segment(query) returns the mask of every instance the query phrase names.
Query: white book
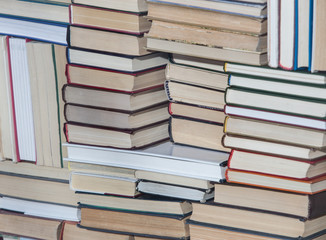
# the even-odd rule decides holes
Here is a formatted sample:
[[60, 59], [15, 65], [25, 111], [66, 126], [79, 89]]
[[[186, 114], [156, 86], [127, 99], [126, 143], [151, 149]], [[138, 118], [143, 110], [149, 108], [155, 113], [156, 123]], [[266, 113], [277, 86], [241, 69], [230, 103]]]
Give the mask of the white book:
[[63, 159], [66, 161], [77, 162], [81, 162], [101, 165], [118, 167], [135, 169], [169, 174], [213, 181], [218, 182], [225, 179], [225, 172], [227, 168], [225, 164], [228, 159], [229, 153], [173, 144], [170, 142], [166, 142], [143, 150], [132, 151], [134, 150], [123, 150], [111, 148], [95, 147], [86, 145], [68, 144], [63, 144], [67, 147], [68, 153], [68, 158]]
[[0, 197], [0, 208], [2, 209], [19, 212], [23, 213], [26, 215], [55, 219], [65, 220], [72, 221], [78, 221], [80, 220], [77, 207], [71, 207], [60, 205], [45, 203], [33, 201], [25, 200], [9, 197]]
[[268, 52], [268, 64], [270, 67], [277, 68], [279, 63], [279, 0], [268, 0]]

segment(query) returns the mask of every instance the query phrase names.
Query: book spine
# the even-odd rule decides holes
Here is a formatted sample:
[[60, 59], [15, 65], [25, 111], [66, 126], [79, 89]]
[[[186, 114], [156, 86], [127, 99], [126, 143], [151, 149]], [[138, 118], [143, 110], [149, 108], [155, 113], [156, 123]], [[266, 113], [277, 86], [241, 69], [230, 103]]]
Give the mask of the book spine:
[[295, 29], [294, 44], [294, 57], [293, 70], [297, 70], [298, 68], [298, 48], [299, 42], [298, 44], [299, 30], [299, 23], [298, 19], [299, 11], [299, 0], [295, 0], [295, 8], [294, 6], [295, 11], [294, 16], [295, 17], [294, 24]]
[[314, 4], [314, 0], [310, 0], [309, 18], [309, 63], [308, 70], [311, 71], [312, 71], [312, 59], [313, 37], [313, 22]]
[[174, 143], [172, 131], [172, 117], [170, 117], [169, 120], [168, 126], [168, 130], [170, 141]]
[[231, 168], [231, 161], [233, 157], [234, 151], [236, 150], [232, 149], [229, 156], [227, 166], [229, 168]]
[[167, 80], [164, 82], [164, 87], [167, 97], [170, 102], [173, 102], [174, 101], [172, 97], [171, 96], [169, 88], [169, 82], [171, 81]]
[[168, 111], [171, 116], [173, 115], [172, 108], [172, 104], [175, 104], [171, 102], [170, 102], [168, 106]]

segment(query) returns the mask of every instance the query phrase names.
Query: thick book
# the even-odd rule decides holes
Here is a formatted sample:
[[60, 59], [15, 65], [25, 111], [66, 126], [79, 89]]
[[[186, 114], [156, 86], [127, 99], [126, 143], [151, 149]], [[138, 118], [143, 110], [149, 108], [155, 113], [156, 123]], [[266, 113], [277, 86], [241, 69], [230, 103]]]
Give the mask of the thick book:
[[326, 192], [322, 192], [311, 195], [307, 194], [289, 193], [291, 192], [280, 191], [237, 184], [215, 184], [215, 191], [214, 202], [221, 204], [242, 207], [250, 209], [267, 211], [272, 213], [285, 214], [301, 217], [301, 218], [312, 219], [326, 215], [326, 210], [323, 206], [326, 198]]
[[190, 202], [182, 199], [178, 199], [174, 198], [148, 194], [144, 194], [139, 195], [134, 198], [110, 195], [97, 194], [78, 192], [76, 192], [76, 196], [81, 206], [91, 206], [110, 210], [126, 210], [131, 211], [137, 213], [148, 213], [160, 215], [167, 215], [183, 217], [190, 215], [192, 210], [192, 206]]
[[267, 22], [266, 18], [249, 18], [245, 16], [225, 13], [216, 11], [207, 11], [207, 9], [185, 7], [180, 5], [162, 4], [158, 1], [148, 1], [148, 19], [156, 19], [166, 21], [170, 21], [176, 23], [187, 24], [191, 23], [193, 25], [203, 27], [233, 31], [237, 31], [242, 33], [257, 34], [267, 34]]
[[144, 0], [129, 0], [125, 1], [115, 0], [108, 1], [104, 0], [72, 0], [73, 3], [85, 5], [98, 7], [118, 10], [130, 12], [147, 12], [148, 8], [147, 6], [147, 2]]
[[168, 122], [166, 121], [159, 122], [135, 129], [128, 129], [128, 130], [116, 128], [112, 128], [97, 126], [65, 122], [65, 133], [67, 142], [72, 143], [96, 146], [105, 147], [111, 147], [123, 149], [137, 149], [141, 148], [165, 141], [168, 139]]
[[306, 180], [318, 177], [325, 174], [326, 170], [326, 156], [319, 158], [307, 161], [303, 161], [303, 160], [280, 157], [269, 155], [264, 154], [260, 154], [238, 150], [232, 150], [228, 162], [228, 168], [247, 171], [259, 173], [272, 174], [270, 175], [280, 176], [299, 179]]
[[45, 239], [54, 240], [59, 238], [59, 234], [61, 230], [62, 225], [60, 220], [49, 219], [45, 218], [35, 217], [13, 212], [1, 210], [0, 213], [0, 224], [1, 222], [0, 232], [16, 236], [23, 236], [31, 238], [41, 239]]
[[213, 88], [219, 90], [225, 90], [228, 85], [228, 76], [226, 73], [222, 72], [208, 70], [188, 65], [174, 63], [170, 61], [166, 67], [166, 80], [173, 80], [194, 85], [210, 88]]
[[225, 147], [230, 148], [248, 151], [267, 154], [271, 154], [273, 155], [292, 158], [296, 158], [309, 161], [309, 160], [314, 159], [325, 156], [325, 152], [309, 147], [305, 147], [292, 145], [281, 143], [268, 141], [260, 139], [251, 138], [251, 137], [238, 136], [225, 134], [222, 139], [222, 143]]
[[110, 90], [106, 89], [95, 88], [72, 84], [68, 84], [63, 87], [63, 98], [66, 103], [76, 104], [89, 107], [95, 107], [107, 109], [114, 109], [122, 111], [135, 111], [155, 106], [159, 104], [166, 103], [167, 101], [165, 93], [162, 87], [160, 86], [150, 89], [143, 89], [139, 91], [135, 92], [125, 92], [117, 91], [113, 89]]
[[189, 238], [189, 228], [185, 221], [186, 221], [187, 217], [178, 217], [153, 214], [137, 213], [130, 211], [102, 209], [88, 206], [81, 207], [81, 218], [80, 227], [92, 230], [97, 230], [115, 233], [152, 237], [164, 236], [165, 238], [172, 239], [182, 239]]
[[170, 118], [169, 131], [171, 141], [175, 143], [187, 145], [202, 148], [220, 151], [229, 152], [230, 150], [224, 147], [221, 142], [223, 135], [223, 124], [214, 123], [210, 122], [205, 122], [203, 121], [174, 116]]
[[304, 127], [322, 130], [326, 130], [326, 121], [322, 119], [317, 119], [305, 117], [297, 116], [289, 114], [255, 109], [251, 108], [243, 107], [239, 107], [230, 105], [226, 105], [224, 111], [226, 115], [242, 117], [255, 119], [278, 123], [291, 125]]
[[242, 74], [256, 76], [263, 78], [264, 77], [295, 82], [313, 84], [320, 86], [324, 86], [326, 82], [326, 78], [325, 74], [311, 74], [310, 72], [302, 70], [298, 71], [288, 71], [281, 69], [275, 69], [267, 67], [258, 67], [247, 65], [227, 62], [224, 67], [225, 72]]
[[203, 203], [213, 198], [214, 196], [214, 192], [213, 188], [211, 189], [198, 189], [194, 188], [175, 185], [168, 184], [164, 183], [153, 182], [145, 180], [141, 180], [138, 184], [137, 186], [137, 190], [144, 193], [162, 196], [175, 198], [184, 199], [192, 201], [198, 201]]
[[[67, 4], [60, 4], [50, 3], [48, 0], [47, 3], [38, 1], [28, 1], [13, 0], [9, 1], [0, 1], [0, 14], [5, 15], [23, 18], [32, 19], [35, 21], [45, 21], [64, 24], [69, 24], [69, 9]], [[25, 10], [28, 9], [28, 11]]]
[[225, 179], [226, 162], [228, 158], [228, 154], [226, 153], [198, 148], [173, 144], [171, 142], [167, 142], [142, 150], [132, 151], [109, 148], [102, 148], [87, 146], [85, 145], [67, 144], [68, 152], [68, 158], [64, 159], [67, 161], [80, 162], [109, 166], [112, 166], [157, 172], [187, 177], [209, 180], [216, 182], [218, 182]]
[[308, 220], [297, 217], [273, 214], [260, 211], [247, 210], [235, 207], [213, 204], [205, 204], [193, 203], [193, 213], [190, 219], [189, 223], [207, 224], [212, 225], [223, 226], [230, 229], [240, 229], [254, 233], [263, 234], [278, 237], [285, 237], [282, 239], [298, 239], [305, 238], [309, 239], [318, 234], [325, 234], [325, 223], [326, 216]]
[[212, 1], [198, 0], [200, 1], [190, 0], [185, 3], [181, 0], [150, 0], [147, 2], [156, 2], [162, 4], [167, 4], [186, 7], [191, 8], [196, 8], [203, 9], [207, 11], [213, 11], [221, 12], [229, 14], [240, 15], [250, 17], [262, 18], [266, 18], [267, 12], [267, 3], [256, 4], [258, 3], [246, 3], [239, 1], [232, 1], [216, 0]]
[[78, 222], [64, 221], [62, 224], [62, 231], [60, 240], [66, 240], [77, 239], [81, 240], [98, 239], [102, 239], [123, 240], [134, 240], [133, 236], [127, 235], [118, 234], [102, 232], [98, 231], [90, 231], [88, 230], [77, 226]]
[[246, 34], [242, 34], [237, 31], [223, 31], [219, 29], [214, 29], [196, 26], [194, 25], [178, 23], [174, 23], [169, 21], [164, 21], [153, 19], [152, 21], [152, 25], [147, 36], [148, 37], [188, 43], [205, 46], [214, 47], [236, 49], [251, 51], [255, 51], [259, 52], [267, 50], [267, 35]]
[[188, 118], [198, 120], [207, 121], [205, 122], [223, 123], [225, 118], [225, 115], [223, 111], [215, 109], [196, 106], [194, 105], [177, 102], [171, 102], [170, 101], [168, 110], [170, 115], [172, 116]]
[[165, 80], [165, 91], [170, 102], [178, 102], [190, 104], [214, 109], [223, 109], [224, 105], [224, 90], [218, 90], [213, 88], [209, 88], [181, 81], [175, 80]]
[[315, 88], [322, 98], [318, 98], [317, 93], [315, 98], [307, 97], [303, 97], [294, 95], [277, 93], [273, 92], [269, 92], [261, 91], [253, 89], [247, 89], [240, 87], [231, 87], [226, 90], [225, 99], [226, 104], [231, 105], [242, 107], [246, 107], [261, 110], [284, 113], [294, 115], [311, 118], [324, 119], [326, 118], [326, 103], [323, 97], [319, 88]]
[[141, 35], [135, 35], [103, 30], [87, 28], [83, 27], [78, 27], [73, 25], [69, 27], [69, 34], [68, 43], [70, 47], [72, 47], [90, 50], [123, 54], [133, 56], [139, 56], [146, 55], [152, 53], [145, 49], [146, 45], [146, 39], [143, 34]]
[[142, 33], [146, 32], [150, 29], [151, 23], [147, 18], [145, 14], [128, 12], [94, 7], [83, 5], [72, 4], [70, 7], [70, 23], [75, 26], [87, 27], [105, 30], [109, 30], [113, 31], [129, 33], [138, 35]]
[[71, 190], [81, 192], [85, 192], [101, 194], [108, 194], [121, 196], [132, 197], [139, 195], [139, 193], [136, 188], [137, 186], [137, 179], [118, 176], [111, 176], [107, 174], [96, 174], [84, 172], [78, 172], [74, 171], [70, 173], [70, 178], [69, 182]]
[[98, 68], [82, 66], [80, 65], [68, 64], [66, 67], [67, 82], [70, 84], [74, 84], [92, 87], [102, 88], [109, 89], [115, 89], [120, 91], [135, 92], [143, 89], [157, 87], [161, 85], [162, 86], [165, 80], [165, 66], [149, 69], [151, 70], [146, 70], [135, 73], [127, 73], [122, 71], [118, 71]]
[[142, 110], [136, 111], [124, 111], [114, 110], [102, 108], [93, 107], [89, 107], [73, 104], [66, 104], [64, 111], [65, 118], [67, 122], [79, 123], [96, 126], [108, 127], [124, 129], [135, 129], [166, 120], [169, 118], [169, 114], [167, 104], [162, 103], [152, 107], [146, 108]]
[[63, 45], [67, 45], [67, 25], [45, 22], [41, 21], [37, 22], [33, 20], [22, 19], [13, 17], [8, 17], [0, 16], [0, 32], [1, 34], [32, 39], [34, 40], [48, 42]]
[[325, 174], [318, 177], [313, 178], [309, 179], [304, 179], [304, 180], [286, 177], [273, 175], [262, 173], [258, 173], [249, 171], [232, 169], [228, 168], [226, 174], [226, 178], [228, 182], [260, 187], [273, 189], [292, 192], [300, 193], [305, 194], [314, 194], [326, 191], [326, 178]]
[[67, 58], [69, 63], [87, 66], [121, 71], [130, 73], [134, 73], [166, 65], [167, 63], [167, 54], [159, 53], [154, 53], [140, 57], [124, 55], [110, 54], [102, 52], [94, 51], [86, 51], [81, 49], [67, 48]]
[[234, 117], [227, 117], [224, 125], [225, 129], [224, 128], [225, 133], [232, 135], [238, 136], [242, 136], [250, 138], [255, 138], [260, 140], [264, 140], [277, 143], [286, 144], [303, 147], [304, 148], [313, 148], [319, 150], [325, 149], [325, 131], [287, 125], [281, 124], [258, 120], [242, 118]]
[[267, 64], [267, 51], [250, 51], [237, 49], [221, 48], [205, 46], [188, 43], [185, 43], [181, 41], [170, 41], [165, 39], [155, 38], [148, 36], [147, 39], [147, 47], [149, 50], [156, 51], [167, 52], [175, 54], [188, 55], [194, 57], [205, 58], [215, 60], [235, 62], [246, 64], [255, 65], [259, 66]]

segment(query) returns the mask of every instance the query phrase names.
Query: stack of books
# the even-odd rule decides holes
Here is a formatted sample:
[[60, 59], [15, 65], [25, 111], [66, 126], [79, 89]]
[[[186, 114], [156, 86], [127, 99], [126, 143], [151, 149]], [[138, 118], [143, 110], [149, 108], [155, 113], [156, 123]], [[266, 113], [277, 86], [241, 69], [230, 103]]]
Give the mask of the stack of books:
[[226, 61], [238, 62], [246, 64], [263, 65], [267, 63], [267, 6], [266, 1], [251, 1], [247, 2], [230, 0], [226, 1], [220, 0], [216, 1], [196, 0], [189, 1], [175, 0], [148, 0], [148, 15], [152, 22], [152, 26], [147, 36], [147, 48], [161, 51], [203, 58]]
[[294, 238], [311, 239], [324, 239], [326, 231], [325, 221], [326, 217], [325, 207], [321, 204], [325, 201], [326, 179], [326, 154], [322, 151], [325, 146], [325, 110], [325, 91], [323, 87], [325, 83], [325, 76], [303, 72], [295, 72], [230, 63], [226, 63], [225, 70], [230, 73], [229, 82], [230, 87], [226, 91], [226, 103], [225, 112], [228, 116], [225, 121], [225, 135], [223, 141], [224, 146], [232, 148], [228, 164], [226, 177], [229, 184], [224, 185], [216, 184], [214, 203], [205, 205], [193, 204], [193, 214], [190, 221], [190, 232], [198, 235], [208, 228], [211, 233], [223, 232], [224, 236], [235, 236], [253, 238], [260, 236], [264, 239], [290, 239]]

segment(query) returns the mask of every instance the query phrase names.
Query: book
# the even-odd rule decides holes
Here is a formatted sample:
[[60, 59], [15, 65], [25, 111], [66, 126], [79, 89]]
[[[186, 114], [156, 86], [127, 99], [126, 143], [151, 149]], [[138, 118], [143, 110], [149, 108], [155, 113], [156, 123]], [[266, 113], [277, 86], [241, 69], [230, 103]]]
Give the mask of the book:
[[72, 4], [70, 7], [70, 12], [71, 14], [70, 19], [70, 23], [75, 26], [87, 27], [106, 30], [111, 30], [120, 32], [124, 32], [134, 34], [140, 34], [146, 32], [150, 29], [151, 23], [146, 19], [145, 14], [127, 12], [101, 8], [93, 7], [82, 5]]
[[90, 206], [102, 208], [112, 210], [119, 210], [123, 209], [135, 212], [142, 213], [161, 214], [182, 217], [190, 215], [192, 210], [191, 202], [185, 200], [148, 194], [143, 194], [139, 195], [134, 198], [118, 196], [109, 195], [93, 194], [88, 193], [76, 192], [76, 194], [81, 206]]
[[[324, 119], [326, 116], [326, 107], [325, 100], [319, 98], [318, 94], [313, 98], [303, 97], [277, 93], [260, 91], [253, 89], [246, 89], [239, 87], [231, 87], [226, 90], [225, 99], [226, 104], [235, 105], [235, 106], [252, 108], [256, 109], [295, 115], [300, 116], [311, 118]], [[316, 88], [318, 93], [319, 88]], [[284, 104], [286, 101], [286, 105]]]
[[151, 53], [145, 49], [146, 43], [146, 38], [142, 35], [134, 35], [109, 31], [88, 28], [71, 25], [69, 28], [69, 36], [68, 43], [70, 47], [106, 52], [129, 55], [134, 56], [141, 56]]
[[150, 89], [146, 89], [140, 90], [136, 92], [123, 92], [112, 89], [111, 90], [81, 86], [81, 85], [68, 84], [63, 87], [63, 99], [66, 103], [75, 104], [81, 105], [87, 107], [96, 107], [100, 108], [124, 111], [136, 111], [144, 109], [150, 107], [156, 106], [167, 102], [166, 95], [161, 86]]
[[[30, 79], [33, 116], [34, 132], [35, 136], [36, 154], [37, 164], [51, 166], [62, 167], [61, 132], [57, 130], [60, 129], [60, 115], [64, 112], [59, 101], [59, 93], [62, 87], [58, 75], [59, 75], [58, 71], [65, 65], [65, 59], [56, 52], [65, 51], [63, 46], [31, 41], [26, 43], [29, 77]], [[47, 68], [47, 72], [43, 70]]]
[[288, 237], [291, 239], [298, 239], [307, 237], [309, 239], [318, 234], [324, 233], [326, 216], [321, 217], [309, 220], [296, 217], [272, 214], [259, 211], [251, 211], [238, 208], [212, 204], [202, 204], [194, 203], [193, 206], [194, 210], [189, 222], [191, 224], [203, 224], [208, 223], [208, 224], [226, 227], [226, 229], [237, 229], [259, 234], [269, 234], [269, 236], [282, 237]]
[[58, 239], [61, 228], [61, 221], [57, 220], [35, 217], [25, 215], [2, 210], [0, 214], [0, 224], [1, 222], [0, 232], [3, 232], [7, 234], [18, 236], [23, 236], [32, 238], [53, 240]]
[[167, 184], [183, 186], [192, 188], [205, 189], [210, 189], [214, 186], [213, 185], [210, 181], [206, 180], [187, 177], [180, 176], [169, 174], [140, 170], [136, 170], [135, 172], [135, 176], [137, 179], [149, 181], [154, 182], [163, 183]]
[[168, 121], [163, 121], [135, 129], [128, 130], [113, 128], [109, 128], [89, 125], [73, 123], [65, 123], [65, 133], [68, 143], [75, 143], [89, 145], [105, 147], [111, 147], [123, 149], [134, 149], [143, 148], [147, 146], [165, 141], [168, 139]]
[[214, 109], [223, 109], [224, 105], [224, 90], [218, 90], [213, 88], [209, 88], [181, 81], [175, 80], [167, 80], [165, 83], [165, 89], [169, 102], [177, 102], [190, 104]]
[[172, 117], [174, 116], [188, 118], [198, 120], [202, 120], [207, 122], [222, 123], [224, 122], [225, 116], [224, 112], [223, 111], [214, 109], [201, 107], [183, 103], [175, 102], [170, 102], [169, 105], [169, 113]]
[[187, 224], [185, 224], [186, 217], [177, 218], [172, 216], [165, 216], [149, 214], [142, 214], [120, 210], [120, 211], [87, 207], [81, 207], [81, 218], [80, 227], [93, 230], [97, 230], [122, 234], [134, 235], [152, 237], [163, 236], [170, 239], [183, 239], [189, 237], [189, 230]]
[[117, 0], [106, 1], [104, 0], [73, 0], [73, 3], [99, 7], [104, 8], [119, 10], [123, 11], [138, 12], [147, 12], [147, 4], [145, 0], [130, 0], [122, 2], [123, 1]]
[[225, 133], [238, 136], [242, 136], [252, 138], [269, 141], [277, 143], [294, 145], [306, 148], [313, 148], [319, 150], [323, 149], [325, 145], [324, 140], [324, 131], [293, 126], [285, 125], [263, 121], [242, 118], [232, 117], [227, 117], [224, 125], [225, 129], [224, 128]]
[[279, 66], [286, 70], [292, 70], [294, 66], [294, 61], [295, 39], [295, 1], [280, 1], [279, 8]]
[[214, 123], [210, 122], [197, 121], [192, 119], [187, 119], [180, 117], [171, 117], [170, 120], [169, 132], [171, 141], [175, 143], [189, 145], [195, 147], [199, 147], [214, 150], [229, 152], [230, 150], [222, 146], [221, 140], [223, 136], [223, 124]]
[[31, 39], [41, 41], [53, 43], [63, 45], [67, 45], [67, 25], [49, 23], [47, 22], [37, 22], [33, 20], [20, 19], [12, 17], [8, 17], [0, 16], [0, 33], [6, 35]]
[[24, 174], [20, 174], [7, 172], [1, 172], [0, 177], [1, 180], [0, 189], [1, 194], [6, 196], [28, 200], [39, 201], [39, 202], [59, 204], [69, 206], [77, 206], [77, 200], [74, 192], [69, 189], [69, 180], [63, 180], [47, 177], [29, 176]]
[[65, 104], [65, 118], [67, 122], [71, 122], [97, 126], [109, 127], [125, 129], [135, 129], [166, 120], [170, 117], [167, 109], [167, 104], [161, 104], [155, 107], [146, 108], [142, 110], [138, 111], [118, 111], [107, 109], [92, 107], [88, 107], [72, 104]]
[[[69, 10], [67, 5], [62, 4], [48, 3], [33, 1], [25, 1], [13, 0], [9, 2], [5, 1], [0, 1], [0, 14], [3, 15], [15, 16], [16, 17], [33, 19], [37, 21], [47, 21], [55, 23], [68, 24], [69, 22]], [[28, 11], [25, 10], [28, 9]]]
[[268, 47], [268, 65], [273, 68], [277, 68], [279, 64], [279, 0], [268, 0], [268, 15], [267, 19], [268, 25], [268, 43], [267, 41]]
[[224, 62], [222, 61], [214, 60], [203, 58], [191, 57], [191, 56], [176, 54], [170, 54], [170, 62], [182, 65], [184, 65], [201, 68], [203, 69], [216, 71], [221, 72], [225, 71], [224, 70]]
[[214, 198], [214, 191], [211, 189], [197, 189], [189, 187], [185, 187], [181, 186], [173, 185], [162, 183], [141, 180], [138, 184], [137, 189], [141, 192], [149, 194], [157, 195], [176, 198], [184, 199], [194, 201], [199, 201], [203, 203], [210, 199]]
[[109, 194], [122, 196], [133, 197], [137, 196], [140, 193], [136, 190], [137, 182], [137, 178], [130, 178], [118, 176], [111, 176], [107, 174], [103, 175], [96, 174], [84, 172], [76, 172], [74, 171], [70, 173], [70, 178], [69, 182], [70, 184], [70, 189], [74, 191], [85, 192], [97, 193], [102, 194]]
[[61, 235], [62, 235], [60, 239], [65, 240], [74, 240], [81, 239], [79, 240], [98, 239], [103, 239], [122, 240], [133, 240], [133, 237], [128, 235], [116, 234], [97, 231], [91, 231], [78, 227], [78, 222], [64, 221], [62, 226], [63, 230]]
[[326, 79], [324, 74], [312, 74], [307, 71], [287, 71], [280, 69], [276, 69], [265, 67], [259, 67], [227, 62], [224, 68], [225, 72], [242, 74], [262, 77], [266, 77], [283, 80], [303, 83], [314, 84], [320, 86], [325, 85]]
[[[244, 32], [255, 34], [262, 34], [267, 33], [267, 20], [264, 18], [253, 18], [245, 16], [234, 14], [229, 14], [217, 11], [209, 11], [205, 9], [189, 7], [185, 7], [180, 5], [162, 4], [158, 1], [148, 1], [148, 18], [174, 22], [177, 23], [188, 24], [190, 23], [197, 26], [220, 29], [224, 30]], [[241, 27], [239, 26], [239, 22], [241, 23]]]
[[301, 68], [305, 68], [309, 67], [309, 56], [311, 52], [310, 35], [311, 35], [310, 30], [310, 22], [312, 7], [311, 1], [307, 0], [297, 0], [295, 3], [295, 44], [294, 67], [294, 71]]
[[280, 157], [270, 155], [247, 152], [239, 150], [232, 150], [228, 162], [228, 168], [239, 170], [249, 171], [259, 173], [264, 173], [273, 175], [306, 180], [318, 177], [322, 175], [326, 172], [324, 168], [326, 165], [325, 160], [325, 156], [317, 159], [312, 159], [308, 161], [303, 161], [303, 160]]
[[260, 188], [237, 184], [215, 184], [215, 190], [214, 203], [222, 204], [266, 211], [273, 213], [287, 214], [303, 218], [312, 219], [325, 215], [326, 213], [323, 207], [323, 203], [326, 196], [326, 192], [322, 192], [312, 195], [293, 193], [282, 191], [278, 191], [264, 188]]
[[144, 56], [138, 57], [132, 57], [124, 55], [114, 55], [106, 53], [101, 52], [87, 51], [78, 49], [68, 48], [67, 53], [68, 62], [72, 64], [76, 64], [93, 67], [122, 71], [131, 73], [133, 72], [137, 72], [166, 65], [167, 61], [167, 55], [160, 53], [155, 53]]
[[81, 162], [102, 165], [150, 171], [200, 179], [208, 180], [216, 182], [223, 180], [226, 167], [226, 162], [229, 154], [221, 152], [198, 148], [173, 144], [170, 142], [166, 142], [142, 150], [132, 151], [115, 149], [113, 148], [105, 148], [93, 147], [85, 145], [67, 144], [68, 156], [69, 157], [64, 160], [72, 162]]
[[169, 62], [166, 67], [166, 80], [174, 80], [179, 82], [186, 83], [209, 88], [213, 88], [219, 90], [224, 90], [227, 88], [228, 76], [227, 74], [220, 72], [202, 69], [191, 66], [182, 65], [171, 62]]
[[325, 71], [326, 70], [324, 62], [325, 57], [325, 53], [323, 48], [322, 47], [322, 43], [326, 40], [326, 36], [324, 31], [319, 29], [324, 25], [322, 25], [325, 20], [325, 15], [324, 17], [323, 11], [326, 7], [325, 2], [318, 0], [314, 0], [313, 3], [313, 7], [312, 34], [312, 42], [311, 63], [311, 67], [310, 65], [311, 72], [321, 71]]
[[229, 85], [238, 87], [270, 92], [271, 93], [277, 93], [284, 94], [306, 98], [326, 99], [325, 97], [326, 89], [324, 86], [320, 86], [311, 84], [290, 82], [291, 81], [282, 80], [271, 78], [259, 77], [247, 75], [243, 75], [231, 74], [229, 78]]
[[254, 240], [258, 239], [261, 240], [273, 240], [277, 239], [282, 240], [293, 240], [297, 239], [306, 240], [321, 240], [326, 236], [323, 232], [306, 237], [294, 237], [296, 238], [282, 236], [278, 235], [274, 235], [258, 232], [250, 231], [243, 229], [230, 228], [225, 226], [208, 224], [206, 223], [190, 222], [189, 229], [190, 227], [190, 232], [192, 239], [199, 239], [204, 233], [207, 240], [219, 240], [230, 239], [235, 238], [233, 239]]
[[0, 207], [4, 210], [18, 212], [22, 213], [26, 215], [46, 218], [50, 219], [63, 220], [76, 221], [80, 221], [77, 213], [78, 211], [77, 207], [63, 206], [62, 205], [45, 203], [33, 201], [25, 200], [3, 196], [0, 199]]
[[159, 85], [163, 85], [165, 79], [164, 66], [160, 67], [142, 71], [135, 73], [129, 73], [118, 71], [114, 71], [105, 69], [81, 66], [69, 64], [66, 68], [67, 78], [67, 82], [70, 84], [76, 84], [86, 86], [110, 89], [116, 89], [116, 90], [132, 92], [147, 88], [158, 87]]
[[292, 158], [296, 158], [309, 161], [311, 159], [317, 158], [325, 156], [325, 152], [308, 147], [297, 146], [286, 144], [276, 142], [272, 142], [260, 139], [256, 139], [248, 137], [229, 135], [227, 134], [223, 136], [222, 143], [225, 147], [230, 148], [243, 150], [255, 152], [259, 153], [266, 153], [278, 156], [288, 157]]
[[8, 36], [1, 36], [0, 39], [0, 96], [0, 100], [2, 104], [0, 104], [0, 117], [1, 119], [0, 124], [1, 154], [4, 159], [9, 159], [15, 162], [17, 161], [14, 125], [13, 116], [12, 111], [13, 113], [12, 102], [12, 96], [10, 84], [10, 72], [9, 65], [8, 50], [9, 50], [7, 45], [8, 41]]
[[135, 178], [135, 171], [137, 170], [124, 168], [115, 167], [100, 165], [92, 164], [77, 162], [68, 162], [68, 166], [69, 172], [87, 173], [91, 174], [102, 175], [106, 175], [119, 177], [130, 178]]
[[251, 51], [266, 51], [267, 47], [267, 35], [242, 34], [236, 31], [221, 31], [220, 29], [216, 29], [204, 27], [201, 27], [189, 24], [175, 23], [167, 21], [164, 21], [153, 19], [151, 28], [147, 36], [148, 37], [188, 43], [205, 46], [214, 47], [237, 49]]
[[215, 60], [235, 62], [241, 63], [261, 66], [267, 64], [267, 53], [264, 51], [260, 52], [252, 51], [248, 51], [236, 49], [220, 48], [204, 46], [187, 43], [156, 38], [151, 37], [147, 37], [147, 47], [149, 50], [167, 52], [175, 54], [188, 55], [194, 57], [205, 58]]
[[166, 0], [162, 1], [156, 0], [149, 0], [149, 2], [157, 2], [161, 4], [167, 4], [180, 6], [192, 8], [197, 8], [206, 10], [210, 11], [214, 11], [237, 15], [241, 15], [249, 17], [266, 18], [267, 12], [267, 8], [266, 4], [244, 3], [240, 1], [224, 1], [220, 0], [210, 1], [203, 1], [205, 0], [196, 1], [192, 0], [185, 3], [181, 0]]
[[325, 175], [309, 179], [304, 180], [292, 178], [285, 177], [253, 172], [232, 169], [228, 168], [226, 175], [227, 181], [231, 183], [236, 183], [254, 186], [274, 189], [279, 190], [299, 193], [306, 194], [315, 194], [326, 190], [326, 184]]
[[250, 118], [267, 121], [279, 123], [310, 128], [322, 130], [326, 130], [326, 121], [318, 119], [303, 117], [287, 114], [282, 113], [259, 110], [249, 108], [232, 106], [227, 104], [224, 111], [226, 115], [242, 117], [246, 118]]
[[12, 99], [12, 109], [14, 126], [15, 142], [17, 161], [21, 161], [22, 160], [36, 162], [36, 152], [35, 137], [33, 117], [33, 112], [31, 90], [31, 83], [29, 73], [27, 57], [27, 48], [25, 39], [9, 38], [7, 40], [8, 53], [10, 84]]

